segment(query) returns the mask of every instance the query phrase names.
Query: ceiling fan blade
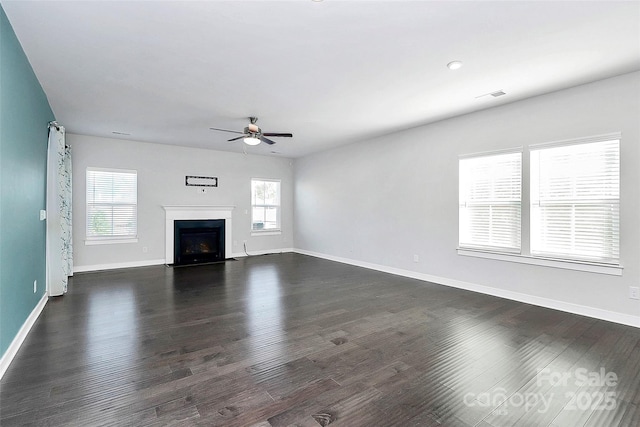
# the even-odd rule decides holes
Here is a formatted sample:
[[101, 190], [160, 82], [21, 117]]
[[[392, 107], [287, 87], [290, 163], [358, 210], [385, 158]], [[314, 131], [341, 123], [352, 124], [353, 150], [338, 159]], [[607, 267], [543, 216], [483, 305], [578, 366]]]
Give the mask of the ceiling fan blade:
[[210, 127], [209, 129], [211, 130], [220, 131], [235, 133], [240, 134], [244, 134], [244, 132], [232, 130], [217, 128]]
[[266, 132], [261, 135], [275, 137], [293, 137], [292, 133], [270, 133]]
[[228, 140], [228, 142], [229, 142], [235, 141], [246, 137], [248, 136], [244, 134], [242, 135]]
[[271, 145], [275, 144], [275, 141], [273, 141], [265, 137], [264, 135], [265, 134], [261, 135], [259, 139], [263, 142], [267, 144]]

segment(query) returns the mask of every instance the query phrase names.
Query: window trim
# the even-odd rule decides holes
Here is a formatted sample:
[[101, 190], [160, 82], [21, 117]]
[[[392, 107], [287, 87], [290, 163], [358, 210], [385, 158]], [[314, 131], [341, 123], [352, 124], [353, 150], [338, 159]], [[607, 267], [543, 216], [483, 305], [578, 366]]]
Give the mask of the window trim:
[[271, 229], [262, 231], [258, 230], [253, 230], [252, 228], [251, 232], [251, 236], [266, 236], [277, 235], [281, 235], [282, 233], [281, 229]]
[[[115, 244], [138, 243], [138, 171], [133, 169], [109, 168], [88, 166], [85, 170], [85, 225], [84, 229], [85, 233], [85, 238], [84, 242], [86, 246], [96, 245]], [[87, 193], [88, 189], [87, 185], [88, 173], [90, 171], [117, 173], [127, 173], [136, 175], [136, 235], [132, 236], [88, 236], [87, 230], [88, 224], [88, 209], [89, 203], [87, 197]]]
[[[253, 236], [259, 236], [278, 235], [282, 233], [282, 220], [281, 216], [282, 210], [282, 179], [268, 178], [252, 177], [250, 180], [250, 220], [250, 234]], [[255, 205], [252, 203], [253, 195], [253, 186], [252, 188], [253, 181], [272, 182], [276, 182], [279, 184], [278, 195], [279, 205]], [[270, 207], [277, 206], [277, 219], [278, 227], [275, 228], [259, 230], [253, 229], [253, 210], [254, 206], [263, 207]]]
[[474, 250], [466, 248], [457, 248], [457, 255], [511, 262], [532, 265], [595, 273], [618, 276], [622, 276], [624, 268], [621, 264], [619, 265], [564, 259], [548, 258], [537, 256], [518, 254], [501, 253], [482, 250]]
[[521, 153], [521, 155], [524, 151], [524, 146], [520, 146], [516, 147], [503, 149], [499, 149], [486, 151], [462, 154], [458, 155], [458, 160], [480, 157], [496, 155], [510, 154]]
[[87, 238], [84, 242], [86, 246], [97, 245], [113, 244], [117, 244], [138, 243], [138, 237], [124, 238], [116, 238], [107, 237], [103, 238]]
[[533, 144], [528, 145], [528, 151], [559, 147], [599, 142], [603, 142], [613, 140], [621, 140], [622, 136], [621, 132], [614, 132], [606, 134], [602, 134], [591, 136], [560, 140]]

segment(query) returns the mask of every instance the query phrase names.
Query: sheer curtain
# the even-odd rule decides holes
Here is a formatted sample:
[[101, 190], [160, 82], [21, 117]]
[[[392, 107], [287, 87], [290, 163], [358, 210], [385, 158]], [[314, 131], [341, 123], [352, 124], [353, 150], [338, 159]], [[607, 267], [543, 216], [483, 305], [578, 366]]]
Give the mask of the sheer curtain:
[[48, 153], [47, 160], [47, 234], [46, 246], [47, 268], [47, 288], [50, 296], [56, 296], [63, 295], [67, 290], [68, 279], [73, 273], [72, 226], [72, 180], [71, 150], [65, 143], [65, 128], [52, 121], [49, 125]]

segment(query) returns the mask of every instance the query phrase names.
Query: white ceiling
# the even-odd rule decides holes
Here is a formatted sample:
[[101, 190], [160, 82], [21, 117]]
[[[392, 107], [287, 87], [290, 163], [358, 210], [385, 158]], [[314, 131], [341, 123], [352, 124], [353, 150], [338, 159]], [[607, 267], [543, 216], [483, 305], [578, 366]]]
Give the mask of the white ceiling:
[[[10, 21], [48, 97], [58, 121], [71, 133], [113, 137], [113, 130], [132, 134], [120, 138], [241, 152], [243, 142], [226, 143], [233, 134], [209, 131], [209, 126], [241, 130], [248, 123], [247, 116], [257, 116], [264, 132], [293, 132], [294, 138], [278, 138], [275, 146], [246, 147], [248, 152], [294, 157], [560, 89], [640, 69], [640, 2], [604, 1], [532, 1], [430, 1], [235, 1], [1, 1]], [[448, 70], [446, 63], [460, 59], [465, 65], [457, 71]], [[497, 90], [505, 90], [506, 96], [476, 98]]]

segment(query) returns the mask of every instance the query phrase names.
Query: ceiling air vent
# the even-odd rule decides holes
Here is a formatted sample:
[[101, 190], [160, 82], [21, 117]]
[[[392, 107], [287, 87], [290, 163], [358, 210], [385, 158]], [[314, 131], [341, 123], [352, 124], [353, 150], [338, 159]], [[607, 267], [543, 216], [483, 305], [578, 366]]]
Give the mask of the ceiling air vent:
[[485, 98], [483, 97], [491, 96], [495, 98], [498, 97], [505, 95], [507, 93], [502, 90], [498, 90], [493, 92], [484, 94], [479, 96], [476, 96], [476, 99]]

